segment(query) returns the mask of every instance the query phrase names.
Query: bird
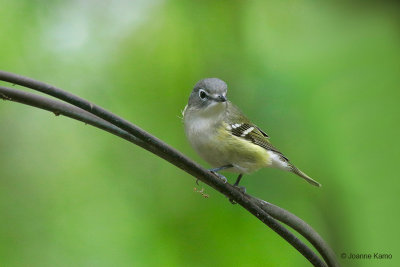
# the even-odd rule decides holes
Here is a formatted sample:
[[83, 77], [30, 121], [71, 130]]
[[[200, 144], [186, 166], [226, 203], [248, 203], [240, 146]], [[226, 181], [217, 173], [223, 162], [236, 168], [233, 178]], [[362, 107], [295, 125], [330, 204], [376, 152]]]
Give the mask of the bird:
[[244, 174], [248, 174], [267, 167], [276, 168], [296, 174], [312, 185], [319, 187], [322, 185], [311, 178], [291, 163], [287, 157], [271, 144], [268, 134], [260, 128], [254, 124], [242, 113], [240, 109], [227, 99], [228, 86], [224, 81], [218, 78], [205, 78], [196, 83], [189, 97], [187, 104], [182, 112], [185, 132], [188, 140], [195, 151], [207, 162], [213, 167], [210, 171], [225, 182], [227, 182], [227, 178], [218, 172], [225, 171], [239, 174], [233, 186], [240, 187], [239, 184]]

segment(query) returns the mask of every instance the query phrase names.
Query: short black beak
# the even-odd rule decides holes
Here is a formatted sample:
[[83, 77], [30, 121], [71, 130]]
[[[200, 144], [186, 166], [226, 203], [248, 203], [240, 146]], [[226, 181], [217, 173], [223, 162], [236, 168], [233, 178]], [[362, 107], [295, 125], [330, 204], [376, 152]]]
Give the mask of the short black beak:
[[227, 100], [226, 96], [220, 95], [215, 99], [217, 102], [226, 102]]

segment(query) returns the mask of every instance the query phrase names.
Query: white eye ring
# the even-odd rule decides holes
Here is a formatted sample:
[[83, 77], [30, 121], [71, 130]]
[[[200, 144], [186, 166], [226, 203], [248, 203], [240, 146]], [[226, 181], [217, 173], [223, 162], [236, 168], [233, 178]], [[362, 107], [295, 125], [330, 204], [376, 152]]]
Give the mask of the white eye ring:
[[202, 89], [200, 89], [199, 92], [199, 97], [203, 100], [205, 100], [207, 96], [207, 93]]

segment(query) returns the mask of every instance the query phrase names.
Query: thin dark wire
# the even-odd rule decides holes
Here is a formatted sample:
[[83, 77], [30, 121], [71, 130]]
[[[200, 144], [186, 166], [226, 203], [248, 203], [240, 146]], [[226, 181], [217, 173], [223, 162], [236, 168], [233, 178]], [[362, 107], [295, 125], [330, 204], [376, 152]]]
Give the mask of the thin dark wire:
[[252, 197], [263, 210], [269, 214], [274, 218], [284, 223], [289, 226], [295, 230], [308, 240], [318, 251], [322, 255], [328, 266], [332, 266], [336, 267], [340, 265], [339, 264], [333, 251], [317, 232], [313, 230], [311, 226], [295, 215], [280, 207], [260, 199]]
[[41, 96], [32, 93], [13, 89], [0, 86], [0, 98], [28, 105], [49, 111], [55, 114], [56, 116], [63, 115], [106, 131], [144, 148], [148, 150], [152, 149], [151, 147], [141, 140], [123, 130], [100, 118], [88, 112], [67, 103]]

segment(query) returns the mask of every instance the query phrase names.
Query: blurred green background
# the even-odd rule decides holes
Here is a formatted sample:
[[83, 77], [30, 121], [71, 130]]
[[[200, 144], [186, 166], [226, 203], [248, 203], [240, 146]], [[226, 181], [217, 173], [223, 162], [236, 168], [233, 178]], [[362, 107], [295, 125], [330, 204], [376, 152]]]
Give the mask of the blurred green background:
[[[300, 168], [324, 185], [321, 189], [314, 188], [292, 174], [266, 169], [244, 177], [243, 183], [250, 193], [287, 209], [304, 219], [320, 233], [339, 255], [343, 253], [392, 253], [392, 260], [341, 260], [342, 266], [400, 266], [398, 222], [400, 218], [398, 205], [400, 180], [398, 175], [399, 145], [400, 50], [399, 5], [389, 1], [160, 1], [82, 1], [58, 1], [0, 0], [0, 69], [24, 75], [55, 85], [89, 100], [133, 122], [207, 167], [185, 140], [180, 114], [195, 83], [203, 77], [218, 77], [228, 82], [230, 99], [271, 136], [271, 141]], [[309, 266], [308, 262], [279, 236], [241, 208], [230, 204], [226, 198], [204, 185], [208, 200], [192, 190], [196, 185], [189, 175], [157, 157], [119, 138], [72, 120], [15, 103], [0, 101], [0, 266]], [[236, 177], [228, 174], [232, 183]]]

